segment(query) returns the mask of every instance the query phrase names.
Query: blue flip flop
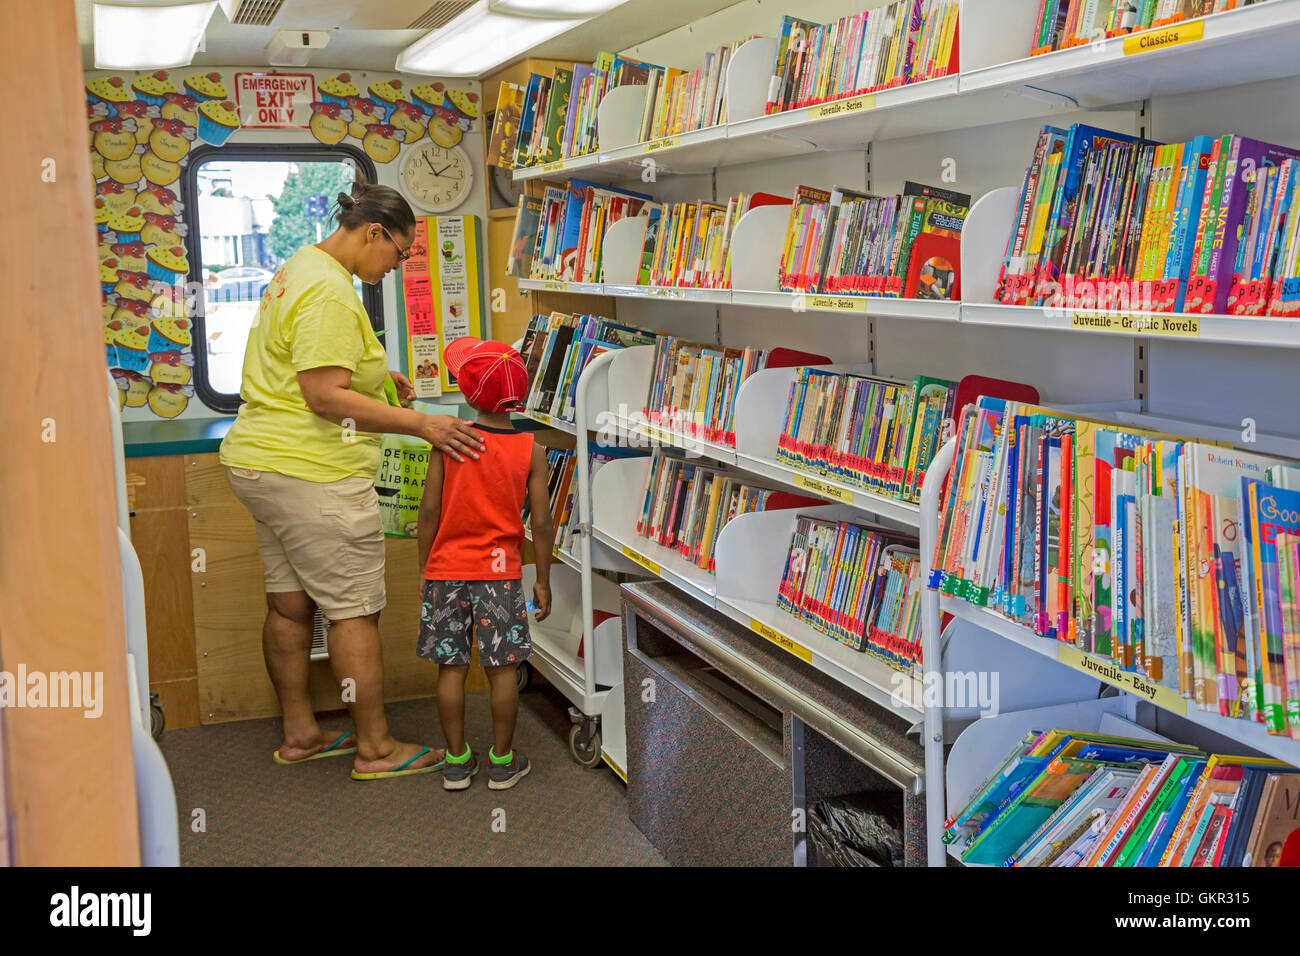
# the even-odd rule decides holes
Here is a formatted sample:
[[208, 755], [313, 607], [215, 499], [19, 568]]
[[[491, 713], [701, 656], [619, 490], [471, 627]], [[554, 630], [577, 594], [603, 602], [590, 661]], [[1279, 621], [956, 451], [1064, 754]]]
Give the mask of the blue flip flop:
[[273, 753], [273, 760], [277, 763], [283, 765], [297, 764], [321, 758], [354, 754], [358, 749], [354, 746], [346, 748], [339, 747], [348, 737], [352, 736], [351, 732], [345, 732], [333, 743], [316, 754], [295, 760], [288, 760], [280, 757], [278, 748]]
[[370, 772], [360, 772], [353, 769], [350, 776], [355, 780], [372, 780], [430, 773], [440, 771], [444, 768], [445, 760], [440, 761], [430, 766], [411, 769], [405, 769], [412, 763], [431, 752], [430, 748], [422, 747], [420, 751], [398, 767], [390, 771]]

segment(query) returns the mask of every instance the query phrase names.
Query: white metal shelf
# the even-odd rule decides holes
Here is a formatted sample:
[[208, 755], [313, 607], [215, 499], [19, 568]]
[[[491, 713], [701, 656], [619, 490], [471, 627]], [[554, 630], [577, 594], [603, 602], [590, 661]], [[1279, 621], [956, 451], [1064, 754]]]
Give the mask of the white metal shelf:
[[[1300, 73], [1294, 51], [1300, 46], [1300, 0], [1274, 0], [1181, 23], [1036, 56], [1025, 56], [1038, 0], [984, 0], [963, 3], [960, 39], [962, 71], [958, 74], [774, 114], [749, 116], [704, 129], [513, 171], [515, 181], [582, 174], [608, 182], [642, 183], [645, 168], [652, 160], [657, 173], [706, 173], [714, 168], [794, 156], [818, 150], [862, 147], [871, 142], [1046, 116], [1063, 111], [1130, 104], [1152, 96], [1195, 92], [1221, 88], [1225, 74], [1241, 85]], [[767, 86], [763, 62], [755, 59], [749, 75], [729, 74], [728, 82]]]
[[[1263, 725], [1251, 720], [1228, 717], [1202, 710], [1194, 703], [1163, 687], [1154, 696], [1134, 690], [1131, 672], [1118, 671], [1110, 659], [1087, 654], [1063, 642], [1038, 636], [1030, 629], [1014, 622], [987, 608], [972, 605], [965, 601], [942, 595], [939, 601], [940, 610], [966, 620], [1019, 645], [1111, 685], [1176, 716], [1250, 748], [1300, 767], [1300, 742], [1286, 737], [1268, 734]], [[1085, 666], [1085, 661], [1094, 666]]]

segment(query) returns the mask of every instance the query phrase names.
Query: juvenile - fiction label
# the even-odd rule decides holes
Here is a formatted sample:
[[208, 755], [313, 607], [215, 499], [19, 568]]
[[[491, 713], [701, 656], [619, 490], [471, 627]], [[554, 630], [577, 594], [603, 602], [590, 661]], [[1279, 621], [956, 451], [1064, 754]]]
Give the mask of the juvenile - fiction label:
[[650, 141], [644, 144], [643, 151], [649, 153], [673, 147], [677, 144], [677, 136], [670, 136]]
[[1061, 643], [1058, 647], [1058, 660], [1073, 668], [1142, 698], [1168, 711], [1186, 715], [1188, 702], [1171, 689], [1150, 681], [1134, 672], [1122, 670], [1114, 662], [1089, 655], [1069, 645]]
[[868, 94], [835, 101], [810, 108], [809, 118], [814, 120], [869, 110], [874, 108], [876, 100], [875, 94]]
[[1076, 330], [1159, 336], [1199, 338], [1200, 334], [1199, 317], [1194, 315], [1178, 314], [1165, 315], [1155, 314], [1106, 313], [1076, 311], [1072, 315], [1071, 327]]
[[788, 652], [798, 657], [808, 663], [812, 663], [812, 651], [756, 619], [750, 618], [750, 625], [751, 629]]
[[806, 308], [817, 310], [826, 311], [866, 313], [867, 304], [864, 298], [852, 296], [836, 296], [815, 295], [805, 297]]
[[839, 487], [816, 478], [801, 474], [795, 474], [792, 483], [796, 486], [802, 488], [820, 496], [851, 503], [854, 501], [854, 495], [851, 490]]
[[661, 576], [661, 567], [657, 564], [625, 545], [621, 549], [626, 556], [652, 573], [657, 576]]
[[1201, 40], [1204, 34], [1204, 20], [1197, 20], [1168, 27], [1148, 30], [1126, 37], [1123, 43], [1123, 52], [1125, 56]]

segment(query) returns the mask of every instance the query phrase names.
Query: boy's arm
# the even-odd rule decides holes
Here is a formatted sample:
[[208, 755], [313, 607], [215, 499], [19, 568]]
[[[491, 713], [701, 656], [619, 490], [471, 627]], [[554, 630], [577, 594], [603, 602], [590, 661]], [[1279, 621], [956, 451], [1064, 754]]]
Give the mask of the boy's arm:
[[[542, 620], [549, 612], [550, 603], [549, 578], [555, 534], [554, 524], [549, 505], [548, 480], [546, 457], [543, 446], [535, 443], [528, 480], [528, 493], [530, 504], [530, 522], [535, 556], [536, 584], [534, 595], [537, 620]], [[544, 595], [538, 592], [544, 588]]]
[[427, 566], [429, 557], [439, 526], [444, 467], [442, 455], [437, 449], [432, 449], [417, 521], [417, 550], [419, 557], [421, 575]]

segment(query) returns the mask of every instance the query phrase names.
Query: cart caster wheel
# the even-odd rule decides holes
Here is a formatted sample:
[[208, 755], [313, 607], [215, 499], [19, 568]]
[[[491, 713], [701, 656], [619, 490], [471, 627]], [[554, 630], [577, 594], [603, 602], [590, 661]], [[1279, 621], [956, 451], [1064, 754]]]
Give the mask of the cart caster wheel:
[[571, 753], [576, 762], [589, 769], [597, 767], [601, 762], [601, 736], [599, 730], [594, 730], [589, 734], [584, 734], [584, 724], [576, 724], [571, 729], [569, 736], [569, 742]]
[[516, 684], [518, 692], [522, 693], [530, 687], [532, 678], [530, 666], [525, 662], [517, 665], [516, 672]]
[[165, 725], [165, 714], [162, 706], [156, 694], [151, 695], [150, 712], [151, 735], [155, 741], [160, 740], [162, 736]]

